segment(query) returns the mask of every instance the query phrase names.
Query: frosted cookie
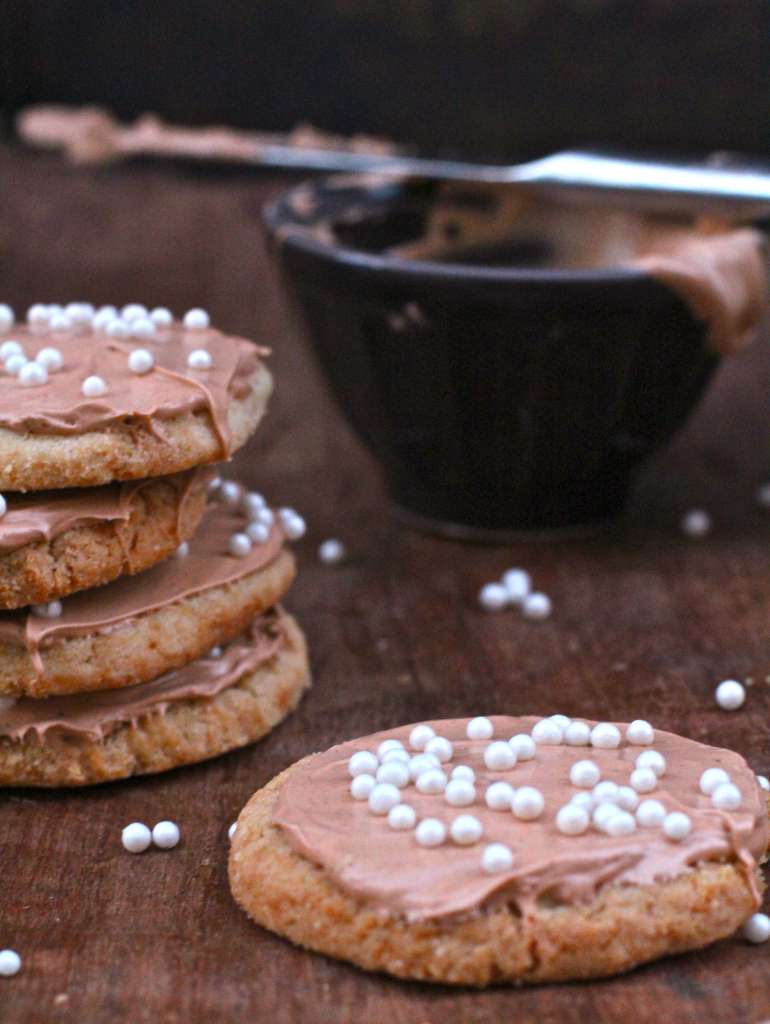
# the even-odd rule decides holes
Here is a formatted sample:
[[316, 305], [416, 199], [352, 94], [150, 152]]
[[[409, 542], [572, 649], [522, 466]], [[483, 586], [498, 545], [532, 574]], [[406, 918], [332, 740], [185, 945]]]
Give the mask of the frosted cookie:
[[227, 336], [211, 327], [204, 311], [192, 311], [179, 323], [165, 309], [149, 313], [139, 305], [124, 307], [122, 317], [109, 307], [95, 314], [89, 304], [75, 303], [65, 307], [32, 306], [26, 324], [14, 324], [7, 306], [0, 309], [0, 490], [40, 490], [101, 485], [113, 481], [168, 475], [205, 463], [228, 458], [250, 437], [264, 412], [273, 382], [262, 361], [267, 352], [245, 339]]
[[277, 516], [266, 508], [254, 510], [269, 522], [250, 521], [247, 513], [218, 502], [209, 507], [193, 540], [182, 545], [175, 556], [136, 576], [120, 578], [96, 590], [81, 591], [59, 602], [15, 612], [0, 612], [0, 695], [41, 697], [120, 687], [145, 682], [203, 655], [211, 647], [228, 641], [242, 631], [255, 615], [275, 605], [288, 590], [295, 572], [294, 558], [285, 547], [286, 531], [292, 532], [297, 514], [287, 511]]
[[253, 742], [275, 727], [296, 705], [310, 681], [304, 638], [294, 619], [277, 609], [254, 620], [244, 634], [222, 649], [148, 683], [114, 691], [37, 700], [24, 698], [0, 708], [0, 786], [71, 786], [97, 783], [139, 774], [158, 772], [202, 760]]
[[213, 472], [205, 466], [175, 476], [106, 485], [102, 487], [42, 492], [26, 495], [9, 493], [5, 499], [5, 510], [0, 517], [0, 608], [9, 609], [47, 603], [85, 588], [99, 586], [125, 574], [133, 575], [166, 558], [194, 534], [205, 508], [207, 487]]
[[400, 977], [479, 986], [497, 982], [538, 982], [612, 975], [658, 957], [704, 946], [733, 932], [760, 904], [763, 883], [757, 867], [768, 846], [768, 797], [742, 757], [634, 722], [632, 726], [573, 722], [558, 716], [555, 721], [530, 717], [440, 721], [378, 733], [304, 759], [255, 794], [241, 813], [230, 853], [229, 872], [233, 897], [256, 922], [308, 948]]

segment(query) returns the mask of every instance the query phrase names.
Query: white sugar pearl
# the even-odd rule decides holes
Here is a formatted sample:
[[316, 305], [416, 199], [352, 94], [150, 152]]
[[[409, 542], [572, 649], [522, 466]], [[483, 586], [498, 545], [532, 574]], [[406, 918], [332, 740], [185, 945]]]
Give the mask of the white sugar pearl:
[[666, 816], [665, 806], [659, 801], [655, 799], [648, 799], [641, 802], [636, 811], [636, 818], [638, 825], [644, 828], [657, 827], [661, 826]]
[[584, 833], [588, 828], [590, 821], [588, 811], [576, 804], [570, 803], [561, 808], [557, 813], [556, 818], [556, 826], [558, 831], [566, 835], [576, 835]]
[[27, 365], [28, 361], [26, 357], [22, 354], [15, 354], [8, 357], [4, 363], [4, 368], [9, 375], [16, 376], [18, 375], [23, 367]]
[[[770, 779], [763, 775], [759, 774], [756, 776], [759, 787], [765, 791], [770, 791]], [[1, 511], [0, 515], [2, 515]]]
[[250, 552], [252, 548], [252, 541], [246, 533], [236, 532], [231, 535], [228, 544], [228, 552], [232, 555], [239, 558], [246, 557]]
[[501, 583], [491, 582], [483, 585], [478, 595], [478, 601], [482, 608], [488, 611], [497, 611], [505, 608], [508, 602], [508, 594], [505, 587]]
[[94, 398], [103, 396], [107, 391], [107, 385], [104, 379], [99, 376], [93, 375], [86, 378], [81, 385], [81, 391], [84, 397], [89, 398]]
[[517, 761], [527, 761], [533, 759], [536, 753], [536, 744], [532, 737], [523, 733], [513, 735], [508, 742], [511, 748], [517, 756]]
[[591, 729], [585, 722], [579, 721], [571, 721], [564, 731], [563, 738], [564, 743], [571, 746], [586, 746], [590, 744]]
[[211, 355], [206, 349], [195, 349], [188, 354], [187, 360], [187, 364], [190, 369], [201, 370], [205, 370], [211, 368], [213, 364], [213, 360]]
[[725, 710], [735, 710], [741, 707], [745, 703], [746, 691], [742, 684], [735, 680], [727, 680], [720, 683], [715, 690], [715, 698], [718, 705]]
[[446, 838], [446, 828], [440, 820], [433, 818], [424, 818], [417, 826], [415, 833], [416, 842], [420, 845], [426, 847], [435, 847], [443, 844]]
[[210, 318], [208, 314], [205, 310], [198, 308], [194, 308], [185, 313], [183, 320], [184, 327], [188, 330], [206, 330], [210, 325]]
[[490, 719], [481, 715], [472, 719], [467, 723], [466, 730], [466, 736], [472, 740], [489, 740], [494, 734], [494, 726]]
[[319, 560], [323, 563], [329, 565], [335, 565], [340, 563], [345, 557], [346, 552], [345, 547], [342, 542], [337, 539], [331, 538], [324, 541], [319, 545], [318, 554]]
[[161, 328], [168, 328], [173, 322], [173, 317], [171, 311], [164, 307], [156, 307], [149, 313], [150, 319], [155, 326]]
[[629, 743], [633, 745], [650, 745], [654, 742], [655, 734], [654, 730], [651, 724], [645, 720], [634, 720], [628, 726], [626, 732], [626, 738]]
[[25, 387], [33, 387], [43, 385], [48, 382], [48, 373], [45, 367], [35, 362], [28, 362], [20, 368], [18, 375], [18, 379], [21, 385]]
[[129, 324], [120, 318], [114, 318], [108, 322], [104, 328], [104, 332], [110, 337], [118, 339], [124, 339], [129, 337], [130, 331]]
[[634, 811], [637, 807], [639, 803], [639, 795], [634, 789], [628, 786], [620, 786], [617, 791], [616, 802], [618, 806], [627, 811]]
[[383, 764], [377, 769], [376, 776], [376, 782], [391, 784], [400, 789], [405, 787], [409, 784], [410, 778], [409, 770], [407, 766], [396, 761], [390, 761]]
[[609, 802], [615, 802], [618, 796], [619, 788], [617, 784], [609, 780], [604, 780], [596, 785], [592, 791], [592, 796], [596, 803]]
[[506, 845], [499, 843], [493, 843], [486, 846], [483, 852], [481, 862], [482, 870], [488, 874], [499, 874], [508, 870], [512, 867], [514, 859], [512, 851]]
[[381, 760], [385, 755], [385, 754], [392, 750], [403, 749], [403, 744], [398, 740], [394, 738], [389, 738], [380, 742], [377, 749], [377, 755]]
[[549, 719], [543, 719], [534, 725], [531, 731], [531, 737], [537, 744], [550, 745], [560, 745], [563, 741], [563, 732], [561, 728]]
[[28, 323], [38, 325], [47, 324], [50, 316], [48, 306], [41, 303], [34, 303], [27, 311], [26, 318]]
[[762, 943], [767, 942], [770, 938], [770, 917], [762, 913], [755, 913], [745, 922], [742, 928], [742, 935], [749, 941], [753, 943]]
[[254, 521], [272, 528], [275, 522], [275, 516], [271, 509], [265, 508], [258, 512], [252, 517]]
[[592, 811], [594, 804], [594, 799], [591, 793], [584, 792], [579, 792], [572, 795], [569, 802], [572, 804], [582, 807], [588, 811]]
[[713, 767], [705, 770], [702, 774], [699, 781], [699, 790], [705, 795], [710, 796], [716, 789], [719, 786], [730, 782], [730, 776], [726, 771], [720, 768]]
[[515, 790], [512, 800], [511, 807], [514, 816], [521, 820], [533, 820], [539, 817], [544, 809], [545, 803], [543, 795], [538, 789], [528, 786], [523, 786]]
[[173, 557], [180, 559], [186, 558], [189, 554], [190, 546], [188, 541], [184, 541], [177, 547], [174, 553]]
[[459, 845], [472, 845], [479, 841], [483, 834], [483, 826], [480, 820], [473, 815], [463, 814], [455, 818], [450, 825], [450, 835], [453, 841]]
[[462, 779], [451, 779], [448, 783], [444, 792], [444, 800], [451, 806], [463, 807], [472, 805], [476, 798], [476, 790], [472, 782]]
[[665, 773], [667, 765], [664, 756], [657, 751], [651, 750], [642, 752], [636, 759], [635, 764], [635, 768], [651, 768], [660, 779]]
[[617, 813], [609, 817], [604, 830], [610, 837], [626, 836], [636, 831], [636, 821], [633, 815], [623, 810], [618, 810]]
[[258, 514], [264, 510], [267, 506], [265, 498], [257, 492], [250, 491], [243, 494], [241, 500], [241, 507], [244, 513], [252, 519], [257, 518]]
[[124, 306], [121, 311], [121, 317], [128, 322], [141, 318], [146, 318], [148, 315], [148, 310], [143, 304], [135, 303], [131, 303]]
[[0, 976], [9, 977], [16, 975], [22, 967], [22, 960], [18, 953], [10, 949], [4, 949], [0, 951]]
[[459, 765], [454, 767], [451, 774], [451, 779], [461, 779], [472, 783], [475, 782], [475, 773], [473, 769], [466, 765]]
[[294, 511], [289, 514], [282, 514], [281, 521], [283, 530], [289, 540], [297, 540], [304, 536], [306, 529], [306, 524], [304, 519]]
[[218, 492], [219, 498], [226, 507], [233, 509], [237, 508], [240, 503], [242, 496], [242, 488], [237, 482], [229, 480], [221, 482]]
[[645, 793], [652, 792], [657, 786], [658, 778], [654, 771], [650, 768], [636, 768], [631, 774], [629, 779], [630, 785], [633, 789], [640, 793]]
[[348, 772], [352, 778], [365, 773], [372, 775], [375, 774], [379, 765], [378, 759], [374, 754], [369, 751], [356, 751], [350, 758], [348, 762]]
[[451, 760], [453, 753], [453, 745], [449, 740], [441, 736], [434, 736], [426, 743], [425, 752], [433, 755], [437, 757], [441, 763], [445, 763]]
[[712, 522], [710, 514], [702, 509], [694, 509], [689, 511], [682, 517], [681, 524], [681, 528], [684, 534], [691, 538], [701, 538], [707, 535], [711, 531]]
[[180, 842], [180, 829], [174, 822], [165, 820], [156, 824], [152, 830], [152, 840], [154, 845], [161, 849], [172, 849]]
[[223, 648], [217, 645], [211, 648], [208, 654], [209, 658], [220, 658], [223, 652]]
[[35, 615], [42, 618], [51, 619], [57, 618], [61, 616], [63, 609], [62, 603], [58, 599], [45, 604], [34, 606], [33, 611]]
[[525, 618], [535, 621], [542, 621], [546, 619], [550, 616], [552, 609], [552, 603], [550, 598], [545, 593], [537, 592], [527, 594], [522, 603], [522, 611]]
[[[0, 518], [6, 514], [7, 508], [7, 502], [4, 496], [0, 494]], [[758, 778], [762, 778], [759, 775]]]
[[52, 347], [45, 347], [36, 354], [35, 362], [46, 368], [47, 372], [55, 372], [61, 369], [63, 365], [63, 356], [59, 349]]
[[401, 799], [399, 789], [394, 785], [387, 783], [378, 783], [371, 791], [368, 798], [368, 803], [370, 811], [374, 814], [379, 815], [384, 815], [388, 813], [392, 807], [399, 803]]
[[388, 813], [388, 825], [396, 831], [410, 830], [415, 827], [417, 818], [416, 813], [412, 807], [407, 804], [400, 803], [392, 806]]
[[609, 820], [618, 813], [622, 813], [616, 804], [608, 802], [601, 802], [594, 809], [591, 816], [594, 827], [600, 831], [605, 831]]
[[758, 487], [755, 493], [755, 498], [757, 505], [766, 509], [770, 508], [770, 483], [764, 483]]
[[128, 852], [135, 853], [140, 853], [145, 851], [151, 844], [152, 836], [149, 828], [141, 823], [135, 822], [128, 825], [122, 830], [121, 837], [122, 845]]
[[72, 330], [73, 324], [71, 319], [65, 314], [60, 314], [58, 313], [51, 316], [49, 322], [49, 329], [55, 333], [65, 333]]
[[23, 355], [24, 351], [22, 346], [17, 340], [7, 340], [0, 345], [0, 360], [6, 361], [10, 356], [17, 355]]
[[410, 778], [414, 781], [424, 772], [434, 769], [440, 768], [440, 763], [434, 755], [419, 754], [412, 757], [409, 762]]
[[376, 780], [373, 775], [365, 773], [356, 775], [351, 781], [350, 786], [350, 793], [354, 800], [368, 800], [369, 795], [376, 785]]
[[12, 328], [15, 322], [15, 315], [12, 309], [9, 305], [2, 303], [0, 306], [0, 332], [8, 331]]
[[104, 331], [108, 325], [114, 320], [119, 319], [117, 309], [113, 306], [102, 306], [95, 314], [92, 320], [92, 327], [94, 331]]
[[621, 734], [618, 728], [614, 724], [604, 722], [598, 724], [591, 729], [591, 745], [600, 749], [613, 749], [619, 747], [621, 740]]
[[598, 784], [601, 777], [601, 770], [595, 762], [588, 760], [582, 760], [574, 763], [571, 768], [569, 774], [571, 785], [583, 788], [592, 788]]
[[383, 764], [393, 761], [398, 762], [408, 767], [411, 758], [407, 751], [401, 747], [397, 748], [393, 747], [386, 750], [380, 759]]
[[491, 810], [504, 811], [510, 811], [514, 794], [514, 788], [507, 783], [502, 781], [498, 781], [490, 784], [487, 788], [485, 794], [485, 803]]
[[484, 762], [487, 768], [492, 771], [504, 771], [513, 768], [517, 762], [517, 755], [511, 747], [509, 743], [502, 741], [495, 741], [486, 747], [483, 754]]
[[443, 792], [447, 785], [447, 775], [440, 769], [433, 768], [420, 773], [417, 777], [415, 783], [417, 790], [423, 794], [434, 795]]
[[139, 348], [132, 351], [128, 358], [128, 365], [131, 372], [138, 375], [143, 375], [149, 372], [155, 366], [155, 360], [153, 354], [146, 349]]
[[716, 809], [726, 811], [739, 809], [743, 800], [739, 788], [731, 783], [723, 783], [716, 788], [711, 796], [711, 803]]
[[502, 584], [506, 590], [508, 602], [512, 604], [520, 605], [529, 594], [531, 590], [531, 578], [529, 573], [522, 569], [517, 568], [513, 568], [506, 571], [502, 577]]
[[130, 335], [134, 338], [141, 340], [148, 340], [154, 338], [156, 334], [156, 328], [152, 320], [146, 317], [133, 319], [130, 324]]
[[679, 842], [688, 836], [692, 827], [692, 822], [688, 815], [681, 812], [670, 812], [664, 819], [662, 827], [664, 835], [673, 841]]
[[228, 837], [231, 842], [234, 837], [237, 830], [237, 822], [233, 822], [228, 829]]
[[555, 714], [547, 717], [564, 732], [571, 723], [571, 719], [569, 717], [562, 714]]

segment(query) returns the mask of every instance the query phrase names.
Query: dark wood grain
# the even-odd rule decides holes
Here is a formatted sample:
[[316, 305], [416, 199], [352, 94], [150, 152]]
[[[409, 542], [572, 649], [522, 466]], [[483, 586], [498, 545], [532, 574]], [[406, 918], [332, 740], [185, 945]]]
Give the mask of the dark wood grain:
[[[410, 533], [393, 522], [375, 468], [338, 417], [295, 330], [286, 319], [261, 239], [258, 208], [279, 182], [240, 176], [203, 176], [168, 167], [118, 168], [92, 174], [7, 149], [0, 151], [0, 293], [15, 305], [70, 297], [208, 307], [217, 323], [273, 346], [278, 388], [269, 417], [237, 464], [242, 476], [281, 503], [295, 503], [309, 519], [309, 537], [300, 546], [302, 569], [287, 604], [301, 617], [311, 644], [316, 685], [297, 713], [259, 745], [201, 766], [81, 792], [5, 792], [0, 798], [0, 944], [17, 949], [25, 960], [21, 975], [0, 981], [0, 1020], [5, 1024], [52, 1022], [187, 1024], [245, 1021], [415, 1024], [616, 1021], [756, 1024], [770, 1016], [770, 949], [734, 940], [606, 982], [478, 993], [400, 983], [304, 953], [252, 926], [231, 901], [226, 880], [227, 828], [250, 793], [299, 756], [352, 736], [428, 716], [504, 711], [649, 718], [657, 725], [742, 751], [758, 771], [770, 770], [770, 514], [755, 508], [752, 492], [770, 468], [768, 425], [770, 350], [765, 342], [725, 365], [689, 429], [646, 470], [624, 524], [586, 539], [498, 548], [464, 546]], [[478, 586], [510, 565], [525, 565], [555, 602], [549, 623], [528, 624], [515, 614], [484, 615], [473, 601]], [[154, 822], [169, 816], [181, 825], [184, 840], [176, 851], [132, 857], [120, 848], [120, 828], [131, 820]], [[707, 506], [715, 516], [714, 534], [704, 542], [686, 542], [677, 531], [680, 514], [693, 505]], [[744, 711], [719, 712], [711, 696], [715, 682], [732, 675], [752, 682]], [[330, 535], [343, 538], [353, 554], [344, 567], [323, 567], [315, 557], [316, 544]]]

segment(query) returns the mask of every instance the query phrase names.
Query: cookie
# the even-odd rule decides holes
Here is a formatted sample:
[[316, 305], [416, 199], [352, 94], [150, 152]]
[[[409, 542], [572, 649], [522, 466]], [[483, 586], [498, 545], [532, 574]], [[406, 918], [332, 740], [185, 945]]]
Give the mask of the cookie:
[[211, 469], [203, 467], [173, 476], [80, 489], [36, 493], [29, 495], [7, 494], [6, 510], [0, 519], [0, 610], [47, 603], [82, 589], [99, 586], [122, 575], [140, 573], [173, 553], [178, 546], [193, 535], [203, 515]]
[[243, 635], [221, 650], [151, 682], [117, 691], [38, 700], [22, 699], [0, 710], [0, 786], [80, 786], [165, 770], [203, 760], [250, 743], [265, 735], [295, 708], [310, 681], [304, 637], [295, 620], [278, 609], [257, 618]]
[[127, 318], [95, 316], [72, 319], [63, 312], [36, 319], [35, 306], [26, 325], [6, 326], [0, 333], [0, 458], [0, 492], [97, 486], [115, 481], [173, 474], [201, 464], [228, 458], [251, 436], [265, 410], [273, 382], [262, 360], [267, 351], [244, 339], [225, 335], [207, 325], [207, 317], [182, 323], [161, 317], [157, 325], [148, 315], [129, 315], [144, 307], [125, 307]]
[[[194, 539], [184, 545], [175, 556], [136, 576], [123, 577], [95, 590], [82, 591], [52, 605], [0, 614], [0, 695], [38, 697], [115, 688], [145, 682], [201, 656], [205, 651], [236, 636], [255, 615], [273, 606], [287, 592], [296, 570], [293, 557], [284, 546], [285, 534], [278, 518], [264, 532], [265, 542], [251, 543], [244, 531], [248, 527], [246, 514], [217, 502], [209, 508]], [[230, 553], [234, 535], [243, 544], [235, 555]]]
[[[553, 981], [612, 975], [661, 956], [701, 947], [732, 933], [760, 904], [763, 883], [757, 867], [768, 846], [768, 797], [740, 755], [656, 730], [646, 724], [581, 723], [502, 717], [441, 721], [379, 733], [304, 759], [253, 796], [240, 815], [228, 865], [233, 897], [256, 922], [310, 949], [404, 978], [467, 985]], [[705, 770], [717, 768], [730, 777], [727, 789], [713, 789], [725, 777]]]

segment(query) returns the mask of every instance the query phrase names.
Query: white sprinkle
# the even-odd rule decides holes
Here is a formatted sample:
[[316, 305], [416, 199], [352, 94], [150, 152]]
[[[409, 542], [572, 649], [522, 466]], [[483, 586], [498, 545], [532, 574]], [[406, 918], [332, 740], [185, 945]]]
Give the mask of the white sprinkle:
[[292, 509], [284, 508], [279, 511], [279, 514], [283, 530], [289, 540], [296, 540], [301, 538], [306, 533], [306, 524], [303, 518]]
[[197, 331], [207, 329], [210, 325], [210, 318], [208, 314], [205, 310], [199, 308], [195, 308], [190, 310], [184, 315], [183, 322], [185, 329]]
[[711, 516], [705, 510], [699, 509], [693, 509], [686, 513], [681, 520], [681, 528], [684, 534], [693, 539], [699, 539], [704, 537], [710, 532], [712, 525]]
[[415, 827], [417, 817], [413, 808], [409, 804], [399, 803], [394, 806], [389, 810], [387, 819], [389, 826], [395, 830], [410, 830]]
[[615, 837], [628, 835], [636, 831], [636, 821], [633, 815], [623, 810], [618, 810], [616, 814], [610, 816], [606, 823], [604, 831], [610, 836]]
[[440, 763], [434, 755], [423, 754], [414, 755], [410, 760], [409, 764], [410, 778], [414, 781], [424, 772], [434, 769], [440, 768]]
[[189, 554], [190, 546], [188, 541], [184, 541], [177, 547], [174, 553], [174, 557], [178, 559], [186, 558]]
[[662, 825], [666, 816], [666, 811], [664, 806], [659, 800], [653, 799], [646, 799], [640, 803], [636, 811], [636, 816], [637, 822], [642, 828], [658, 827]]
[[228, 553], [238, 558], [246, 557], [250, 552], [252, 548], [252, 541], [246, 533], [236, 532], [231, 535], [228, 545]]
[[731, 711], [739, 708], [744, 704], [746, 695], [745, 689], [741, 683], [735, 680], [725, 680], [718, 685], [715, 691], [715, 698], [717, 703], [722, 709]]
[[487, 746], [484, 751], [483, 755], [485, 766], [491, 771], [504, 771], [512, 769], [517, 764], [517, 755], [510, 745], [510, 744], [504, 741], [495, 741]]
[[65, 333], [72, 330], [73, 324], [71, 319], [66, 314], [54, 314], [49, 321], [49, 329], [55, 333]]
[[389, 751], [394, 750], [403, 749], [403, 744], [398, 740], [394, 738], [389, 738], [380, 742], [377, 749], [377, 755], [381, 760]]
[[481, 862], [482, 870], [488, 874], [499, 874], [508, 870], [512, 867], [514, 859], [512, 851], [506, 845], [499, 843], [493, 843], [486, 846], [483, 852]]
[[376, 785], [376, 780], [373, 775], [364, 773], [356, 775], [351, 781], [350, 786], [350, 793], [354, 800], [368, 800], [369, 795]]
[[378, 759], [374, 754], [369, 751], [358, 751], [350, 757], [348, 764], [348, 770], [351, 778], [366, 773], [373, 775], [375, 774], [379, 765]]
[[617, 791], [616, 800], [618, 806], [627, 811], [634, 811], [637, 807], [639, 803], [639, 796], [637, 792], [629, 786], [620, 786]]
[[211, 355], [206, 349], [195, 349], [188, 354], [187, 360], [187, 364], [190, 369], [201, 370], [210, 369], [214, 363]]
[[417, 826], [415, 833], [415, 838], [418, 844], [425, 847], [435, 847], [443, 844], [446, 838], [446, 828], [440, 820], [433, 818], [424, 818]]
[[389, 761], [380, 765], [376, 773], [376, 779], [377, 783], [385, 783], [393, 785], [400, 789], [405, 787], [409, 784], [410, 778], [409, 770], [407, 766], [397, 761]]
[[34, 606], [33, 611], [35, 615], [42, 618], [51, 619], [57, 618], [61, 616], [63, 609], [62, 603], [58, 599], [45, 604]]
[[415, 784], [418, 791], [425, 794], [432, 795], [444, 792], [447, 785], [447, 775], [440, 769], [432, 768], [419, 774], [416, 779]]
[[508, 603], [520, 605], [529, 594], [531, 590], [531, 578], [529, 573], [522, 569], [517, 568], [513, 568], [508, 570], [503, 574], [501, 582], [505, 589], [507, 594]]
[[273, 527], [275, 520], [275, 516], [271, 509], [265, 507], [255, 514], [252, 518], [257, 522], [270, 528]]
[[22, 368], [27, 365], [28, 361], [26, 357], [22, 354], [15, 354], [8, 357], [4, 363], [4, 368], [9, 375], [13, 376], [17, 376]]
[[464, 779], [451, 779], [446, 786], [444, 793], [444, 800], [451, 806], [462, 807], [469, 806], [475, 802], [476, 796], [476, 789], [472, 783]]
[[631, 774], [629, 779], [630, 785], [634, 790], [640, 793], [648, 793], [653, 791], [657, 786], [658, 778], [655, 772], [650, 768], [636, 768]]
[[180, 829], [173, 821], [165, 820], [157, 823], [152, 830], [152, 840], [154, 845], [159, 848], [165, 850], [174, 848], [180, 842]]
[[483, 585], [478, 595], [478, 601], [482, 608], [487, 611], [497, 611], [505, 608], [508, 602], [508, 594], [505, 587], [501, 583], [491, 582]]
[[9, 977], [16, 975], [22, 967], [22, 960], [18, 953], [10, 949], [4, 949], [0, 951], [0, 976]]
[[601, 778], [601, 771], [599, 767], [595, 762], [588, 760], [581, 760], [574, 763], [571, 768], [569, 774], [571, 785], [583, 788], [592, 788], [598, 784]]
[[466, 726], [466, 736], [472, 740], [489, 740], [494, 734], [494, 726], [490, 719], [481, 715], [470, 720]]
[[221, 483], [219, 488], [218, 495], [220, 499], [226, 507], [234, 509], [240, 504], [242, 493], [242, 488], [236, 481], [226, 480]]
[[45, 347], [36, 354], [35, 361], [46, 369], [49, 373], [58, 371], [63, 367], [63, 355], [59, 349], [52, 347]]
[[156, 327], [152, 320], [147, 317], [133, 319], [130, 323], [130, 335], [134, 338], [141, 340], [148, 340], [154, 338], [156, 334]]
[[143, 852], [150, 846], [152, 837], [150, 830], [146, 825], [137, 822], [128, 825], [122, 830], [121, 839], [123, 847], [129, 852], [134, 853], [139, 853]]
[[341, 541], [337, 539], [331, 538], [324, 541], [319, 545], [318, 554], [319, 560], [323, 563], [329, 565], [335, 565], [341, 562], [345, 558], [346, 552], [345, 547]]
[[173, 322], [173, 316], [170, 310], [164, 307], [157, 307], [150, 312], [150, 319], [156, 327], [163, 328], [169, 327]]
[[407, 751], [402, 747], [393, 747], [385, 750], [380, 759], [383, 764], [387, 763], [391, 761], [396, 761], [407, 766], [407, 768], [411, 759]]
[[84, 397], [89, 398], [94, 398], [103, 396], [107, 391], [107, 383], [99, 376], [93, 375], [86, 378], [81, 385], [81, 390]]
[[369, 808], [372, 813], [380, 816], [385, 815], [401, 800], [399, 789], [394, 785], [386, 783], [377, 783], [369, 794], [368, 801]]
[[581, 807], [588, 811], [592, 811], [594, 804], [594, 800], [592, 794], [584, 791], [573, 794], [570, 799], [570, 803]]
[[48, 307], [44, 304], [40, 303], [35, 303], [27, 310], [26, 319], [30, 325], [47, 326], [50, 315]]
[[566, 744], [572, 746], [586, 746], [590, 744], [591, 729], [585, 722], [579, 721], [571, 721], [564, 731], [563, 739]]
[[736, 810], [741, 807], [742, 799], [741, 793], [737, 786], [731, 783], [723, 783], [716, 788], [711, 796], [711, 802], [714, 807], [719, 810], [726, 811]]
[[497, 781], [490, 784], [487, 788], [485, 794], [485, 803], [491, 810], [504, 811], [510, 811], [515, 790], [507, 782]]
[[662, 829], [666, 837], [673, 841], [677, 842], [681, 841], [689, 835], [692, 827], [692, 822], [688, 815], [680, 812], [671, 812], [664, 818]]
[[552, 607], [551, 599], [545, 593], [535, 592], [526, 596], [522, 603], [522, 611], [525, 618], [535, 621], [542, 621], [546, 619], [551, 615]]
[[471, 783], [475, 782], [475, 773], [473, 769], [466, 765], [458, 765], [452, 769], [451, 778], [454, 779], [461, 779]]
[[104, 331], [110, 322], [119, 318], [117, 309], [113, 306], [102, 306], [95, 314], [91, 322], [92, 329], [95, 331]]
[[626, 732], [626, 740], [633, 745], [642, 745], [649, 746], [654, 742], [655, 734], [653, 727], [647, 720], [634, 720], [628, 726]]
[[0, 344], [0, 360], [6, 361], [12, 355], [24, 355], [24, 350], [22, 346], [18, 341], [9, 339]]
[[605, 832], [608, 824], [612, 817], [622, 812], [616, 804], [609, 802], [601, 802], [595, 808], [592, 813], [592, 823], [597, 830]]
[[521, 820], [534, 820], [540, 816], [545, 806], [544, 798], [541, 792], [534, 787], [523, 786], [515, 790], [512, 800], [511, 808], [514, 816]]
[[110, 337], [120, 339], [124, 339], [128, 337], [130, 333], [130, 325], [120, 318], [115, 318], [107, 322], [104, 328], [104, 332]]
[[665, 773], [667, 765], [664, 756], [657, 751], [653, 750], [647, 750], [638, 755], [635, 762], [635, 768], [651, 768], [660, 779]]
[[43, 385], [48, 382], [48, 372], [44, 366], [35, 362], [28, 362], [19, 369], [18, 375], [18, 379], [21, 385], [25, 387], [31, 387]]
[[562, 730], [562, 734], [566, 730], [571, 723], [572, 720], [568, 717], [562, 714], [555, 714], [547, 717], [547, 718]]
[[763, 775], [759, 774], [756, 776], [758, 784], [760, 788], [766, 791], [770, 791], [770, 779]]
[[425, 752], [433, 755], [438, 758], [441, 763], [445, 763], [451, 760], [454, 751], [452, 743], [444, 737], [440, 736], [433, 736], [425, 745]]
[[0, 518], [6, 514], [7, 508], [7, 502], [4, 496], [0, 494]]
[[228, 829], [228, 837], [231, 842], [234, 837], [237, 830], [237, 822], [233, 822]]
[[15, 315], [12, 309], [9, 305], [2, 303], [0, 306], [0, 332], [9, 331], [13, 326], [15, 322]]
[[248, 491], [243, 494], [241, 500], [241, 507], [244, 513], [251, 519], [257, 518], [258, 514], [266, 508], [267, 504], [264, 496], [256, 492]]
[[450, 835], [453, 841], [459, 845], [467, 846], [477, 843], [481, 838], [483, 834], [483, 826], [480, 820], [473, 815], [463, 814], [457, 817], [451, 822], [450, 829]]
[[730, 776], [724, 769], [713, 767], [704, 771], [700, 777], [699, 784], [700, 792], [710, 797], [719, 786], [730, 782]]
[[270, 528], [262, 523], [256, 522], [250, 522], [246, 528], [246, 533], [252, 542], [256, 544], [263, 544], [267, 542], [270, 536]]
[[592, 797], [597, 804], [605, 802], [611, 802], [616, 803], [620, 786], [610, 780], [604, 780], [596, 785], [592, 791]]
[[566, 835], [578, 835], [583, 833], [588, 829], [590, 822], [589, 814], [585, 809], [574, 803], [569, 803], [561, 808], [557, 813], [556, 818], [556, 826], [558, 831]]
[[124, 306], [121, 311], [121, 316], [125, 321], [130, 322], [137, 319], [148, 317], [148, 310], [143, 304], [135, 303], [131, 303]]
[[613, 724], [604, 722], [598, 724], [591, 729], [591, 745], [600, 749], [613, 749], [619, 747], [621, 740], [621, 735], [619, 729]]
[[128, 358], [128, 365], [131, 372], [138, 375], [143, 375], [149, 372], [155, 366], [155, 359], [151, 352], [146, 349], [139, 348], [132, 351]]
[[223, 652], [223, 648], [217, 645], [211, 648], [208, 655], [211, 659], [212, 658], [216, 659], [221, 657]]
[[563, 741], [563, 732], [561, 728], [549, 719], [542, 719], [534, 725], [531, 731], [531, 737], [536, 743], [546, 745], [560, 745]]
[[767, 942], [770, 937], [770, 917], [763, 913], [755, 913], [746, 921], [742, 927], [742, 934], [748, 941], [756, 944]]

